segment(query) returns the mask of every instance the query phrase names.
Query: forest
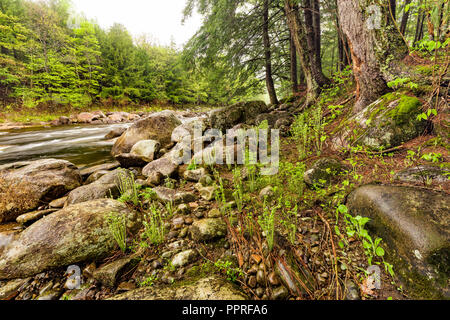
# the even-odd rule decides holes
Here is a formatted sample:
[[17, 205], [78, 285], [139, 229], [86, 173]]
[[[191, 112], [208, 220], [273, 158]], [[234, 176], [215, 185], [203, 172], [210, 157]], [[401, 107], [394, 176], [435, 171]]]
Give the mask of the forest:
[[[276, 104], [280, 99], [305, 94], [312, 97], [322, 88], [329, 84], [334, 73], [344, 71], [351, 62], [351, 51], [337, 11], [337, 0], [288, 2], [278, 1], [225, 1], [188, 0], [183, 17], [188, 20], [193, 10], [198, 10], [204, 18], [203, 26], [182, 49], [154, 45], [143, 36], [133, 37], [124, 26], [117, 24], [104, 31], [96, 22], [72, 13], [70, 1], [62, 0], [43, 1], [1, 0], [0, 5], [0, 60], [0, 97], [3, 108], [15, 106], [34, 107], [38, 105], [85, 107], [94, 104], [151, 104], [157, 101], [173, 104], [224, 104], [268, 93], [271, 103]], [[444, 45], [448, 29], [448, 1], [390, 1], [389, 14], [395, 21], [395, 26], [411, 48], [427, 48], [435, 43]]]

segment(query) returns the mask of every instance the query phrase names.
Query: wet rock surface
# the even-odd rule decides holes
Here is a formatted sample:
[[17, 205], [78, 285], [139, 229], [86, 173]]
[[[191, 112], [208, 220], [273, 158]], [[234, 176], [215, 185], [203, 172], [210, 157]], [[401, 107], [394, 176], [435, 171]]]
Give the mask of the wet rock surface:
[[412, 287], [415, 294], [423, 294], [422, 290], [429, 291], [430, 284], [436, 290], [435, 294], [449, 296], [447, 283], [450, 275], [449, 267], [450, 247], [450, 199], [446, 193], [426, 190], [421, 188], [368, 185], [359, 188], [349, 195], [348, 204], [349, 209], [353, 214], [371, 218], [369, 225], [372, 230], [389, 244], [390, 250], [397, 262], [397, 267], [404, 280]]

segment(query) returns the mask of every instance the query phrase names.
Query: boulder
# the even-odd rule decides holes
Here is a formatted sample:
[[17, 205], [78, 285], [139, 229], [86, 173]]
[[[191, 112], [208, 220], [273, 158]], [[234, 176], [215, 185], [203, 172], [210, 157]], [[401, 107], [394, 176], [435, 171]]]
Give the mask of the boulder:
[[450, 182], [450, 168], [445, 166], [441, 167], [437, 165], [423, 165], [403, 170], [397, 173], [394, 178], [399, 181], [409, 183], [421, 183], [426, 184], [429, 179], [433, 182], [440, 183]]
[[141, 140], [156, 140], [160, 142], [162, 148], [166, 148], [172, 145], [171, 137], [174, 129], [181, 124], [172, 111], [164, 111], [155, 113], [146, 118], [140, 120], [135, 123], [117, 140], [112, 149], [112, 155], [114, 156], [125, 153], [129, 153], [134, 145]]
[[66, 205], [72, 204], [98, 199], [110, 197], [116, 197], [119, 195], [118, 184], [119, 182], [118, 177], [121, 172], [125, 172], [122, 174], [129, 174], [128, 170], [121, 169], [117, 169], [104, 175], [100, 178], [94, 182], [90, 184], [82, 186], [71, 191], [68, 196], [66, 201]]
[[172, 202], [173, 205], [177, 205], [183, 203], [189, 203], [195, 201], [195, 196], [191, 193], [178, 191], [173, 189], [171, 189], [164, 187], [157, 187], [152, 190], [155, 191], [158, 200], [165, 203]]
[[92, 174], [98, 171], [103, 170], [112, 170], [117, 168], [121, 165], [120, 164], [119, 162], [112, 162], [110, 163], [106, 163], [82, 169], [80, 172], [81, 175], [84, 179], [88, 177]]
[[206, 127], [205, 119], [197, 119], [183, 124], [175, 128], [173, 132], [171, 137], [172, 141], [178, 143], [182, 141], [185, 137], [190, 136], [192, 140], [193, 138], [194, 140], [195, 129], [198, 128], [198, 131], [200, 135], [205, 131]]
[[120, 127], [112, 129], [109, 133], [105, 135], [105, 139], [110, 140], [121, 136], [127, 129], [126, 127]]
[[349, 195], [347, 205], [352, 214], [370, 218], [368, 226], [371, 231], [383, 239], [388, 245], [388, 260], [393, 261], [396, 272], [406, 284], [414, 296], [422, 298], [441, 297], [450, 297], [450, 291], [448, 284], [450, 273], [450, 199], [446, 193], [427, 190], [422, 188], [375, 185], [367, 185], [359, 188]]
[[54, 159], [42, 159], [44, 160], [18, 162], [2, 166], [0, 166], [0, 222], [13, 221], [21, 214], [34, 209], [43, 203], [47, 203], [62, 196], [81, 185], [81, 178], [80, 173], [76, 166], [67, 161]]
[[201, 178], [207, 174], [206, 169], [204, 168], [198, 168], [200, 169], [190, 170], [186, 170], [183, 175], [185, 179], [189, 181], [198, 182]]
[[13, 241], [8, 244], [0, 255], [0, 279], [12, 279], [32, 276], [53, 268], [62, 267], [87, 261], [95, 261], [104, 258], [113, 253], [117, 246], [107, 221], [109, 216], [113, 213], [126, 216], [127, 230], [131, 233], [136, 232], [140, 225], [140, 215], [128, 209], [126, 205], [118, 201], [110, 199], [100, 199], [70, 206], [43, 218], [26, 229]]
[[121, 167], [126, 168], [137, 167], [141, 167], [146, 166], [147, 162], [138, 157], [135, 156], [130, 153], [123, 153], [114, 156], [115, 160], [119, 162]]
[[76, 118], [78, 123], [90, 123], [94, 120], [98, 119], [98, 116], [97, 116], [92, 113], [85, 112], [78, 114]]
[[150, 162], [157, 158], [156, 157], [158, 153], [160, 148], [160, 144], [158, 141], [152, 140], [142, 140], [138, 142], [132, 147], [132, 148], [130, 153], [132, 157], [138, 158], [146, 162]]
[[111, 300], [205, 300], [245, 300], [249, 298], [236, 286], [230, 282], [223, 279], [217, 276], [210, 276], [199, 280], [192, 283], [181, 286], [172, 285], [172, 286], [154, 288], [152, 287], [146, 287], [124, 293], [111, 298]]
[[143, 168], [142, 173], [145, 177], [150, 177], [158, 173], [165, 177], [169, 177], [173, 175], [178, 169], [179, 165], [173, 162], [170, 158], [170, 157], [165, 156], [157, 160], [155, 160], [149, 163]]
[[227, 225], [222, 219], [218, 218], [205, 218], [207, 219], [202, 219], [194, 222], [190, 229], [191, 235], [193, 240], [198, 241], [207, 241], [214, 240], [225, 237], [227, 233]]
[[338, 149], [352, 145], [361, 145], [375, 151], [384, 150], [396, 147], [408, 141], [417, 137], [423, 133], [427, 125], [427, 121], [418, 120], [417, 116], [422, 113], [422, 104], [419, 99], [397, 93], [389, 93], [368, 106], [342, 123], [338, 129], [333, 140], [333, 148]]
[[224, 132], [229, 129], [240, 123], [243, 123], [256, 118], [259, 114], [267, 112], [268, 108], [266, 104], [262, 101], [253, 101], [249, 102], [241, 102], [230, 106], [215, 110], [210, 113], [210, 120], [212, 128], [220, 130]]
[[117, 281], [123, 273], [127, 271], [137, 263], [137, 260], [132, 257], [126, 257], [107, 264], [98, 268], [93, 272], [92, 277], [104, 285], [108, 287], [114, 287]]

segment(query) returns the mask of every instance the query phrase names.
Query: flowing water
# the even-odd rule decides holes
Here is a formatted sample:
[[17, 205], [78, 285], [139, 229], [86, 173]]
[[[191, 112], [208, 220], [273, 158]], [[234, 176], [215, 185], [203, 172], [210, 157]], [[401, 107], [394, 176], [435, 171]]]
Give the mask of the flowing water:
[[68, 160], [81, 168], [114, 160], [110, 154], [114, 140], [107, 140], [103, 137], [113, 129], [119, 127], [127, 127], [132, 124], [123, 124], [100, 125], [74, 125], [52, 128], [29, 128], [4, 132], [0, 132], [0, 164], [28, 160], [35, 160], [43, 158], [54, 158]]

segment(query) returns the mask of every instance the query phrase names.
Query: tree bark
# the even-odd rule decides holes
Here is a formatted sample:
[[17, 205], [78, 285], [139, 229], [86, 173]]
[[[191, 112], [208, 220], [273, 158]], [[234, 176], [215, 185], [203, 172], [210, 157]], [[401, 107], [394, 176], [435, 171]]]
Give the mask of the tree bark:
[[389, 0], [390, 9], [392, 16], [394, 19], [395, 21], [396, 17], [396, 0]]
[[285, 11], [289, 28], [293, 37], [302, 69], [307, 88], [306, 97], [306, 104], [311, 104], [318, 96], [320, 92], [320, 87], [313, 75], [311, 69], [311, 58], [310, 47], [308, 46], [307, 39], [303, 23], [300, 18], [298, 8], [294, 0], [284, 0]]
[[[389, 3], [381, 6], [377, 0], [337, 0], [339, 18], [342, 28], [348, 39], [353, 62], [353, 68], [354, 74], [357, 84], [357, 101], [354, 107], [354, 112], [358, 112], [377, 99], [389, 90], [387, 86], [387, 82], [392, 80], [396, 77], [398, 68], [398, 63], [408, 55], [408, 49], [403, 39], [393, 23], [390, 12]], [[374, 10], [367, 10], [371, 8]]]
[[[410, 10], [406, 11], [408, 12], [404, 11], [402, 18], [400, 27], [400, 31], [402, 35], [405, 35], [407, 27], [410, 14]], [[405, 8], [410, 4], [412, 0], [406, 0], [405, 3]]]
[[423, 37], [423, 24], [425, 19], [425, 15], [423, 11], [419, 8], [417, 19], [415, 35], [414, 40], [414, 44], [421, 40]]
[[269, 0], [264, 0], [263, 15], [263, 39], [265, 55], [265, 61], [266, 83], [268, 92], [270, 99], [271, 104], [275, 105], [279, 103], [277, 97], [273, 79], [272, 72], [271, 52], [269, 32]]
[[[320, 6], [317, 2], [317, 0], [304, 0], [304, 9], [305, 25], [307, 41], [307, 44], [309, 48], [310, 60], [311, 64], [310, 65], [313, 77], [320, 87], [322, 87], [330, 83], [330, 80], [323, 74], [321, 60], [321, 51], [320, 16]], [[319, 10], [316, 14], [315, 10]]]
[[297, 61], [297, 57], [294, 39], [293, 38], [291, 33], [290, 35], [290, 75], [292, 87], [292, 93], [295, 97], [298, 93], [298, 80]]

